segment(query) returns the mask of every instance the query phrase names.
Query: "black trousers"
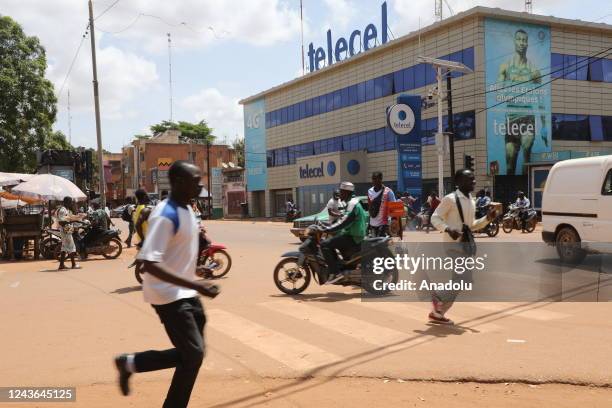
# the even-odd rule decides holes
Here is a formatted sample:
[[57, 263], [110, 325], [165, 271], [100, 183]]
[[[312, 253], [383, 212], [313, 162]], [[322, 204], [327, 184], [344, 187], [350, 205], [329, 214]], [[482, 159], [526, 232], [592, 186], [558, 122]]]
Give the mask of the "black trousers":
[[[327, 271], [328, 274], [338, 274], [338, 258], [336, 250], [339, 250], [345, 259], [345, 255], [353, 252], [358, 246], [350, 235], [337, 235], [323, 241], [321, 244], [321, 251], [328, 266]], [[323, 284], [327, 279], [328, 276], [321, 276], [322, 282]]]
[[389, 226], [387, 225], [382, 225], [378, 226], [370, 226], [371, 234], [374, 237], [384, 237], [389, 236]]
[[134, 364], [137, 372], [145, 372], [171, 368], [176, 367], [163, 408], [178, 408], [187, 407], [193, 387], [205, 354], [203, 331], [206, 321], [202, 305], [198, 297], [182, 299], [165, 305], [153, 305], [171, 341], [175, 348], [161, 351], [151, 350], [135, 354]]

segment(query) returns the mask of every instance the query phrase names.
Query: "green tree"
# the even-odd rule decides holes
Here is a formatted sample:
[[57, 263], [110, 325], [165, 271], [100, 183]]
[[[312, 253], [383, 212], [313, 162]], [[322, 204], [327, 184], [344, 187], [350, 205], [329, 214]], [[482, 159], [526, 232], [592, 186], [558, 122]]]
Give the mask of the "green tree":
[[36, 151], [41, 149], [53, 139], [52, 125], [55, 121], [57, 110], [53, 84], [44, 77], [47, 66], [45, 50], [36, 37], [26, 35], [19, 24], [7, 16], [0, 16], [0, 171], [28, 172], [36, 169]]
[[164, 121], [158, 124], [152, 125], [150, 128], [153, 134], [162, 133], [167, 130], [179, 130], [182, 136], [189, 139], [202, 142], [207, 141], [211, 143], [215, 140], [215, 136], [212, 133], [213, 129], [209, 128], [205, 120], [195, 123], [191, 123], [183, 121], [176, 122]]
[[232, 147], [235, 149], [236, 155], [237, 165], [244, 168], [245, 166], [245, 139], [243, 138], [238, 138], [232, 143]]
[[67, 140], [65, 135], [61, 131], [57, 131], [51, 133], [48, 138], [46, 138], [45, 142], [44, 149], [65, 150], [74, 150], [74, 148]]

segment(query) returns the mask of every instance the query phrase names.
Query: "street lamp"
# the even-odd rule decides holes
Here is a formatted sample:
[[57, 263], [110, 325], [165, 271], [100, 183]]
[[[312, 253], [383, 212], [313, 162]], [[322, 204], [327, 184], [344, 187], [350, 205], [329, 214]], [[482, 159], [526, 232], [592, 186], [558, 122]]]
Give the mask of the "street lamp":
[[[446, 74], [454, 71], [458, 72], [467, 73], [473, 72], [473, 70], [461, 63], [457, 62], [433, 58], [421, 56], [417, 58], [417, 62], [430, 64], [436, 68], [437, 76], [437, 98], [438, 130], [436, 137], [436, 142], [438, 158], [438, 195], [444, 196], [443, 172], [443, 163], [445, 151], [445, 144], [442, 119], [443, 115], [442, 110], [442, 99], [443, 101], [442, 89], [443, 69]], [[449, 147], [452, 161], [454, 161], [454, 134], [450, 134]], [[452, 116], [447, 119], [452, 122]]]

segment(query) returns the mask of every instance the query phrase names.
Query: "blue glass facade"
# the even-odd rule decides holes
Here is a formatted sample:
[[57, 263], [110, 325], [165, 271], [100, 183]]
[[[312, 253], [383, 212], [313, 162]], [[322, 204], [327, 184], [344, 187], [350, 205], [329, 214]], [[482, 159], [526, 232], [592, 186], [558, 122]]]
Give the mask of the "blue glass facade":
[[560, 78], [568, 80], [573, 80], [612, 83], [612, 59], [604, 58], [600, 58], [601, 54], [594, 57], [553, 53], [551, 53], [551, 62], [550, 73], [552, 78]]
[[[327, 153], [358, 151], [365, 150], [369, 153], [388, 151], [397, 149], [396, 143], [397, 137], [390, 129], [383, 127], [362, 132], [332, 137], [311, 142], [276, 149], [268, 150], [268, 167], [274, 167], [295, 164], [297, 158]], [[454, 120], [456, 140], [463, 140], [475, 138], [475, 114], [473, 110], [454, 114]], [[434, 143], [435, 135], [437, 128], [437, 118], [422, 121], [429, 126], [433, 126], [432, 129], [424, 128], [422, 141], [424, 145]], [[447, 131], [447, 116], [444, 116], [444, 126]]]
[[[265, 120], [266, 128], [271, 128], [300, 120], [306, 118], [329, 112], [398, 93], [404, 92], [435, 83], [436, 81], [434, 68], [427, 64], [418, 64], [392, 73], [387, 74], [312, 98], [287, 106], [266, 113]], [[461, 62], [472, 69], [474, 68], [474, 48], [468, 48], [451, 54], [440, 57], [440, 59]], [[456, 78], [464, 74], [456, 72], [451, 75]]]
[[559, 140], [584, 141], [612, 141], [612, 116], [589, 115], [579, 114], [572, 114], [552, 113], [552, 140]]

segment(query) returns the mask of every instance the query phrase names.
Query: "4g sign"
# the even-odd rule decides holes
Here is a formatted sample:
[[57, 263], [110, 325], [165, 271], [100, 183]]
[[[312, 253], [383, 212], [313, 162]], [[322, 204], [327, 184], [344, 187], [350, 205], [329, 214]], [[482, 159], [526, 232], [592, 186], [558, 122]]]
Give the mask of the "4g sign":
[[261, 122], [262, 115], [263, 117], [263, 112], [255, 112], [255, 113], [247, 115], [246, 122], [246, 127], [250, 129], [259, 129], [262, 121]]

